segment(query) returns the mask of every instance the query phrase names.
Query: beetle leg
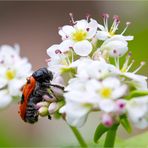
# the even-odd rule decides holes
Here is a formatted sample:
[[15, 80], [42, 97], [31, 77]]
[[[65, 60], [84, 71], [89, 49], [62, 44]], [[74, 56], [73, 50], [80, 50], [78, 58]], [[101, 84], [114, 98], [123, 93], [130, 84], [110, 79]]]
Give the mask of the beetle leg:
[[47, 83], [43, 83], [43, 85], [50, 88], [50, 86], [60, 88], [58, 89], [64, 90], [64, 87], [56, 84]]

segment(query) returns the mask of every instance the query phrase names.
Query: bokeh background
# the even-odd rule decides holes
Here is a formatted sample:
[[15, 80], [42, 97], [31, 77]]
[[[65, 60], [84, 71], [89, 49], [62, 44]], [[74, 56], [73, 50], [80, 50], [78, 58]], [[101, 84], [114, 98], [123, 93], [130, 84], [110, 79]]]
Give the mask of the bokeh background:
[[[15, 43], [19, 43], [21, 50], [21, 55], [27, 57], [32, 64], [34, 70], [46, 65], [45, 60], [47, 57], [46, 53], [46, 49], [53, 44], [60, 42], [60, 37], [58, 34], [58, 27], [62, 26], [69, 23], [69, 12], [73, 12], [75, 19], [82, 19], [88, 12], [92, 17], [96, 19], [102, 24], [102, 20], [101, 15], [104, 11], [110, 14], [110, 25], [112, 22], [112, 16], [115, 14], [119, 15], [121, 19], [121, 23], [119, 28], [119, 32], [122, 31], [125, 26], [126, 21], [133, 22], [126, 33], [135, 36], [135, 40], [129, 43], [129, 49], [132, 50], [133, 58], [136, 59], [135, 67], [139, 65], [140, 61], [144, 61], [148, 62], [148, 1], [43, 1], [45, 2], [37, 1], [15, 1], [0, 1], [0, 44], [8, 44], [12, 45]], [[34, 125], [30, 125], [23, 122], [20, 118], [18, 114], [18, 107], [16, 102], [8, 107], [7, 109], [0, 111], [0, 147], [45, 147], [43, 146], [52, 147], [60, 147], [66, 145], [76, 145], [77, 141], [64, 121], [60, 120], [49, 120], [44, 118]], [[94, 131], [98, 123], [98, 116], [96, 113], [90, 115], [87, 122], [84, 127], [80, 129], [87, 141], [92, 141]], [[132, 134], [128, 134], [121, 128], [118, 134], [121, 138], [125, 139], [146, 130], [141, 131], [136, 129]], [[148, 63], [139, 73], [143, 74], [148, 75]]]

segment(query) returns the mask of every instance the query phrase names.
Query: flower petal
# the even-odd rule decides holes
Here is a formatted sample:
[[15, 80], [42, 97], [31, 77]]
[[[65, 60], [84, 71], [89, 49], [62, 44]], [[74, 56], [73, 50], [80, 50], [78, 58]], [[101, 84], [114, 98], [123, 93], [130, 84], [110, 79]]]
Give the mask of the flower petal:
[[47, 49], [47, 52], [48, 56], [53, 58], [58, 56], [57, 55], [55, 52], [56, 50], [60, 50], [60, 48], [59, 44], [55, 44], [51, 46]]
[[12, 96], [21, 96], [21, 87], [25, 84], [26, 80], [24, 79], [20, 80], [16, 79], [14, 79], [10, 81], [9, 84], [8, 88], [9, 90], [9, 94]]
[[90, 109], [88, 108], [86, 108], [82, 106], [79, 104], [74, 104], [73, 102], [69, 102], [69, 103], [60, 109], [60, 113], [65, 113], [66, 115], [66, 120], [68, 123], [69, 124], [73, 126], [80, 127], [84, 124], [87, 118], [88, 113]]
[[90, 42], [86, 40], [83, 41], [79, 42], [78, 42], [74, 44], [74, 47], [73, 47], [76, 54], [82, 56], [87, 56], [91, 53], [92, 49], [92, 46]]
[[108, 39], [109, 36], [108, 32], [104, 31], [97, 31], [96, 37], [98, 38], [96, 39], [103, 40], [103, 41], [107, 39]]
[[90, 19], [90, 21], [88, 25], [88, 28], [85, 29], [88, 29], [87, 34], [87, 39], [90, 39], [94, 37], [96, 33], [98, 25], [97, 21], [93, 19]]
[[147, 80], [148, 78], [145, 76], [132, 73], [128, 72], [124, 73], [123, 74], [123, 75], [131, 79], [136, 82], [136, 85], [137, 89], [142, 90], [147, 90], [148, 88], [147, 84]]
[[78, 29], [82, 29], [85, 30], [88, 26], [88, 22], [87, 21], [83, 19], [83, 20], [76, 21], [76, 25], [74, 25], [74, 28]]
[[10, 104], [12, 100], [12, 98], [11, 98], [9, 94], [8, 96], [8, 91], [6, 90], [1, 90], [0, 93], [0, 108], [4, 108]]
[[74, 42], [71, 40], [64, 40], [60, 45], [60, 50], [63, 52], [69, 51], [71, 47], [73, 47]]
[[[73, 27], [69, 25], [66, 25], [62, 27], [62, 29], [63, 33], [64, 33], [66, 34], [65, 35], [69, 36], [71, 36], [71, 34], [75, 31], [74, 27]], [[59, 33], [60, 35], [64, 35], [64, 34], [61, 34], [60, 31]]]
[[115, 103], [111, 100], [101, 100], [99, 105], [100, 109], [108, 113], [113, 111], [117, 108], [115, 108]]

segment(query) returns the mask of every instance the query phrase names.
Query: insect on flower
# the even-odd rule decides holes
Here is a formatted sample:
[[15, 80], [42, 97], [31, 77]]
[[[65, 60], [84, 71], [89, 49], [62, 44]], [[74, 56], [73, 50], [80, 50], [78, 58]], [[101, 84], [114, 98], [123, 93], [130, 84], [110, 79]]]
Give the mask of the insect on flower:
[[[40, 68], [40, 69], [36, 71], [28, 78], [27, 77], [27, 82], [23, 88], [23, 91], [21, 100], [19, 104], [19, 113], [23, 121], [30, 123], [34, 123], [38, 121], [38, 117], [39, 115], [38, 110], [36, 106], [37, 103], [43, 101], [44, 99], [43, 95], [44, 96], [45, 95], [49, 97], [49, 99], [52, 99], [54, 96], [54, 92], [49, 88], [52, 87], [50, 86], [59, 88], [63, 90], [64, 88], [58, 85], [51, 84], [50, 82], [53, 78], [53, 75], [51, 71], [49, 71], [45, 68]], [[48, 115], [48, 118], [51, 119], [50, 115]], [[49, 94], [48, 89], [50, 89], [50, 93]]]

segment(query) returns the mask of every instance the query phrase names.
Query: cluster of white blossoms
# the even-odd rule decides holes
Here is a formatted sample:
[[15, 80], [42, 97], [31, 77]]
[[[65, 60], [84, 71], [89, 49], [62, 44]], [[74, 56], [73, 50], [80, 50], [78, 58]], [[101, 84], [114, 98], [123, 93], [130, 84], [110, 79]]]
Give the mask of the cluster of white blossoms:
[[[61, 37], [62, 43], [53, 45], [47, 49], [47, 53], [49, 56], [48, 63], [48, 67], [58, 79], [57, 83], [61, 84], [65, 87], [63, 95], [64, 97], [64, 105], [58, 111], [64, 116], [66, 121], [72, 126], [81, 127], [85, 122], [89, 113], [94, 111], [98, 111], [98, 122], [101, 122], [104, 126], [109, 127], [116, 123], [121, 123], [128, 130], [130, 121], [140, 128], [148, 127], [148, 95], [147, 78], [148, 77], [136, 74], [145, 62], [141, 62], [140, 66], [134, 71], [130, 73], [130, 69], [134, 62], [133, 60], [130, 60], [131, 54], [128, 50], [128, 41], [133, 40], [133, 36], [123, 36], [130, 23], [128, 21], [124, 30], [120, 34], [116, 34], [120, 21], [118, 16], [113, 16], [113, 24], [109, 30], [108, 23], [109, 14], [103, 14], [104, 25], [99, 24], [97, 21], [87, 16], [86, 19], [75, 21], [72, 14], [70, 13], [72, 25], [66, 25], [59, 28], [59, 34]], [[120, 60], [125, 54], [125, 62], [121, 65]], [[112, 59], [114, 59], [114, 64]]]
[[0, 46], [0, 108], [3, 108], [10, 104], [12, 100], [16, 98], [21, 96], [21, 89], [23, 85], [24, 85], [26, 81], [26, 77], [27, 77], [32, 73], [31, 68], [32, 67], [30, 63], [28, 62], [27, 58], [21, 58], [19, 52], [20, 52], [19, 47], [17, 44], [12, 47], [8, 45], [4, 45]]

